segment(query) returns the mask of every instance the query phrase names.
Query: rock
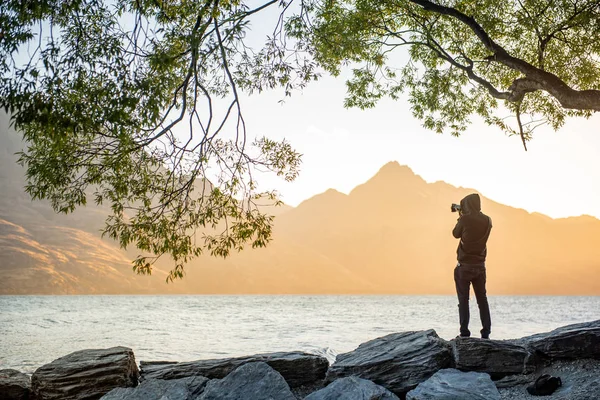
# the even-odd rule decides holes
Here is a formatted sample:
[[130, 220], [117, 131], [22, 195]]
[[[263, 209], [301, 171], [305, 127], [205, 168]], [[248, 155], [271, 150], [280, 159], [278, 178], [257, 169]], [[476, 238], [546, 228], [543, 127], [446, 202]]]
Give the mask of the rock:
[[339, 355], [336, 361], [330, 368], [327, 374], [327, 380], [331, 382], [339, 378], [350, 376], [357, 376], [374, 382], [399, 395], [412, 389], [430, 377], [437, 371], [450, 365], [451, 361], [451, 352], [449, 343], [438, 337], [434, 330], [394, 333], [362, 344], [354, 351]]
[[462, 372], [456, 369], [445, 369], [437, 372], [430, 378], [426, 381], [418, 385], [416, 389], [407, 393], [406, 400], [500, 400], [500, 395], [496, 387], [488, 374], [476, 372]]
[[600, 359], [600, 320], [595, 321], [571, 325], [559, 328], [547, 333], [538, 334], [521, 339], [533, 350], [542, 355], [551, 359], [570, 359], [591, 358]]
[[309, 395], [319, 390], [323, 389], [326, 385], [325, 380], [321, 380], [313, 382], [314, 383], [297, 387], [291, 388], [292, 392], [297, 399], [303, 399]]
[[533, 383], [538, 376], [545, 373], [555, 376], [560, 377], [562, 382], [562, 387], [558, 388], [551, 396], [547, 397], [556, 400], [595, 400], [600, 399], [600, 360], [588, 359], [581, 360], [562, 360], [553, 362], [553, 364], [543, 368], [533, 374], [528, 375], [528, 381], [516, 386], [499, 388], [500, 395], [502, 400], [530, 400], [536, 398], [527, 393], [526, 389], [529, 384]]
[[532, 373], [535, 369], [535, 365], [531, 353], [523, 346], [505, 341], [474, 339], [476, 338], [458, 338], [451, 341], [456, 369], [465, 371], [487, 372], [494, 379], [499, 379], [508, 375]]
[[243, 365], [236, 369], [224, 378], [209, 381], [204, 390], [196, 400], [295, 400], [295, 396], [291, 392], [290, 388], [281, 374], [276, 371], [267, 364], [263, 362], [252, 362]]
[[32, 389], [38, 400], [56, 399], [71, 400], [85, 399], [87, 400], [98, 399], [111, 390], [118, 387], [129, 387], [136, 386], [138, 381], [138, 370], [132, 349], [123, 347], [115, 347], [106, 349], [81, 350], [60, 358], [37, 369], [32, 376]]
[[209, 380], [205, 377], [197, 376], [179, 379], [169, 380], [150, 379], [144, 381], [138, 386], [134, 388], [115, 388], [100, 399], [104, 400], [195, 400], [203, 391], [206, 384]]
[[356, 377], [347, 377], [336, 380], [325, 388], [311, 394], [303, 400], [392, 400], [399, 400], [397, 396], [385, 388], [374, 383], [368, 380]]
[[212, 379], [221, 379], [240, 366], [252, 362], [264, 362], [281, 374], [292, 388], [308, 384], [324, 379], [329, 364], [326, 358], [319, 356], [301, 352], [280, 352], [235, 358], [202, 360], [190, 362], [175, 363], [171, 362], [140, 362], [142, 379], [175, 379], [200, 375]]
[[16, 370], [10, 369], [0, 370], [0, 392], [2, 400], [26, 400], [30, 398], [31, 386], [31, 382], [29, 376]]
[[527, 384], [531, 382], [532, 375], [511, 375], [503, 378], [494, 382], [498, 389], [514, 387], [515, 386]]

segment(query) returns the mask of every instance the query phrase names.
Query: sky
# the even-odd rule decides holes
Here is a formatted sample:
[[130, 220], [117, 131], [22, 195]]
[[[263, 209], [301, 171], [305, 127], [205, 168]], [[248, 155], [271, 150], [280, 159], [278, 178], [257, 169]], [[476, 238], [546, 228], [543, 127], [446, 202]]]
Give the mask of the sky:
[[[387, 162], [396, 161], [410, 168], [428, 182], [442, 180], [453, 185], [475, 189], [495, 201], [532, 212], [540, 212], [555, 218], [587, 214], [600, 218], [600, 115], [589, 119], [572, 119], [557, 133], [547, 126], [538, 128], [525, 153], [519, 137], [509, 137], [497, 128], [488, 126], [476, 119], [460, 138], [437, 134], [422, 127], [421, 122], [412, 116], [406, 97], [396, 101], [384, 99], [372, 110], [346, 109], [342, 106], [346, 91], [344, 78], [325, 77], [285, 99], [282, 91], [272, 91], [242, 98], [242, 107], [250, 139], [263, 136], [279, 140], [285, 139], [304, 156], [300, 176], [290, 184], [275, 177], [260, 176], [261, 189], [277, 189], [285, 203], [294, 206], [309, 198], [330, 188], [346, 193], [370, 178]], [[275, 8], [260, 12], [251, 23], [250, 43], [259, 44], [270, 31], [279, 11]], [[393, 54], [393, 62], [404, 63], [406, 55]]]
[[533, 212], [540, 212], [555, 218], [587, 214], [600, 218], [600, 117], [596, 116], [589, 120], [572, 118], [558, 133], [547, 127], [539, 127], [525, 152], [519, 137], [510, 137], [498, 129], [476, 120], [460, 138], [445, 134], [437, 134], [422, 127], [420, 121], [413, 117], [406, 99], [382, 101], [372, 110], [344, 109], [343, 104], [345, 89], [344, 80], [326, 77], [279, 103], [284, 95], [275, 91], [244, 98], [242, 104], [250, 137], [266, 135], [271, 138], [288, 140], [296, 150], [304, 154], [300, 177], [290, 184], [277, 179], [260, 178], [263, 186], [278, 189], [285, 203], [295, 206], [307, 198], [331, 188], [346, 193], [372, 176], [387, 162], [396, 161], [410, 168], [428, 182], [442, 180], [453, 185], [476, 189], [492, 200]]
[[[475, 189], [492, 200], [532, 212], [539, 212], [555, 218], [586, 214], [600, 218], [600, 115], [587, 119], [571, 119], [557, 132], [547, 125], [537, 129], [526, 153], [519, 137], [509, 135], [476, 119], [459, 139], [448, 134], [441, 135], [423, 128], [420, 121], [413, 117], [406, 97], [397, 100], [383, 99], [373, 110], [344, 109], [343, 102], [346, 91], [344, 78], [325, 77], [285, 99], [282, 91], [266, 92], [242, 99], [242, 106], [250, 138], [264, 136], [276, 139], [285, 139], [304, 156], [300, 176], [292, 183], [261, 176], [262, 188], [277, 189], [285, 203], [294, 206], [309, 198], [330, 188], [346, 193], [370, 178], [387, 162], [396, 161], [409, 167], [429, 183], [442, 180], [453, 185]], [[247, 39], [257, 45], [270, 30], [278, 9], [268, 9], [251, 22], [251, 36]], [[391, 55], [393, 63], [404, 64], [408, 55], [397, 51]]]

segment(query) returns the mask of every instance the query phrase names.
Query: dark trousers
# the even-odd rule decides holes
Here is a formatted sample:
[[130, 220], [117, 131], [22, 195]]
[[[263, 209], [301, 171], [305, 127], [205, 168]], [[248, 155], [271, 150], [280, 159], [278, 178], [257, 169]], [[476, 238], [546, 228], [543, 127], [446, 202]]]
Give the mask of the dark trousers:
[[482, 337], [488, 337], [491, 332], [491, 319], [489, 306], [486, 293], [486, 271], [484, 266], [472, 266], [460, 265], [455, 268], [454, 272], [454, 276], [459, 305], [460, 336], [470, 336], [470, 332], [468, 328], [470, 316], [469, 307], [469, 296], [470, 286], [472, 283], [477, 301], [481, 320], [483, 327], [481, 331]]

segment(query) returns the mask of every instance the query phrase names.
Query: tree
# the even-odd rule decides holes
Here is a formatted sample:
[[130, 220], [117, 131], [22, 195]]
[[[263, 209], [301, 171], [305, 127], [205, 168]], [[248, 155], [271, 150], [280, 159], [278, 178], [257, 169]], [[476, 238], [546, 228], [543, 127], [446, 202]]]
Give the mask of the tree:
[[[0, 41], [1, 105], [8, 110], [15, 126], [22, 132], [29, 146], [19, 159], [27, 166], [27, 192], [35, 199], [49, 199], [56, 212], [70, 212], [92, 198], [97, 204], [108, 203], [112, 210], [103, 232], [118, 241], [123, 248], [133, 244], [145, 253], [133, 262], [137, 273], [150, 273], [155, 260], [166, 254], [176, 263], [168, 279], [182, 277], [184, 263], [205, 251], [223, 257], [249, 243], [254, 247], [265, 246], [271, 237], [272, 217], [262, 213], [255, 200], [269, 199], [278, 203], [276, 193], [259, 191], [254, 176], [257, 168], [269, 170], [289, 181], [297, 176], [301, 156], [287, 143], [261, 138], [249, 144], [238, 91], [251, 92], [282, 84], [289, 91], [313, 78], [313, 64], [298, 59], [294, 64], [283, 59], [284, 54], [270, 43], [256, 53], [244, 43], [250, 17], [278, 1], [271, 1], [253, 9], [238, 1], [198, 1], [126, 0], [117, 1], [91, 0], [13, 0], [2, 3], [0, 11]], [[199, 229], [202, 235], [198, 243], [195, 234]]]
[[[276, 192], [258, 190], [254, 172], [264, 168], [292, 181], [297, 175], [301, 157], [287, 143], [261, 138], [249, 144], [239, 95], [282, 87], [286, 96], [327, 72], [338, 76], [344, 67], [352, 69], [345, 106], [365, 108], [373, 107], [384, 96], [395, 98], [406, 92], [414, 114], [428, 129], [459, 135], [475, 115], [511, 134], [519, 134], [525, 146], [535, 128], [545, 122], [558, 130], [568, 116], [588, 117], [600, 109], [600, 76], [599, 61], [600, 1], [581, 0], [348, 0], [270, 0], [251, 5], [241, 0], [27, 0], [7, 0], [0, 7], [0, 103], [29, 144], [20, 159], [27, 167], [28, 191], [34, 199], [49, 199], [57, 212], [71, 212], [91, 196], [97, 204], [108, 202], [112, 209], [104, 231], [125, 247], [133, 244], [146, 253], [133, 262], [137, 273], [150, 273], [154, 260], [166, 254], [176, 263], [168, 279], [182, 277], [184, 263], [205, 251], [223, 257], [249, 243], [254, 247], [266, 245], [271, 237], [272, 218], [261, 212], [255, 201], [265, 197], [278, 201]], [[258, 46], [250, 44], [251, 22], [272, 23], [272, 33]], [[514, 114], [515, 121], [499, 117], [505, 112]], [[203, 231], [203, 241], [195, 242], [197, 230]]]
[[[399, 93], [407, 92], [415, 116], [423, 121], [425, 127], [441, 133], [446, 129], [456, 136], [468, 126], [470, 115], [479, 115], [488, 123], [510, 133], [520, 135], [525, 147], [535, 127], [548, 122], [555, 129], [561, 128], [567, 116], [588, 117], [600, 109], [600, 71], [599, 64], [600, 2], [583, 0], [511, 0], [507, 1], [477, 0], [398, 0], [366, 1], [328, 1], [317, 12], [312, 28], [300, 31], [298, 37], [311, 36], [315, 56], [321, 66], [333, 74], [339, 74], [341, 65], [349, 61], [357, 64], [348, 83], [347, 106], [372, 107], [384, 95], [397, 98]], [[390, 52], [403, 47], [407, 48], [410, 60], [404, 65], [394, 65], [389, 56]], [[499, 107], [505, 107], [514, 114], [516, 121], [511, 125], [507, 119], [499, 117]]]

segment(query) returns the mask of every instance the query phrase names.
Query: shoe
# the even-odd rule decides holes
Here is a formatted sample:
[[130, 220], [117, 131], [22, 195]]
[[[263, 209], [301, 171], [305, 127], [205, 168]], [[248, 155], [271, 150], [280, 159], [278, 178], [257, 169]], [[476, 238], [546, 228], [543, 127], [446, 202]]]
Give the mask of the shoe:
[[489, 336], [490, 335], [483, 335], [482, 334], [481, 339], [488, 340], [490, 339]]

